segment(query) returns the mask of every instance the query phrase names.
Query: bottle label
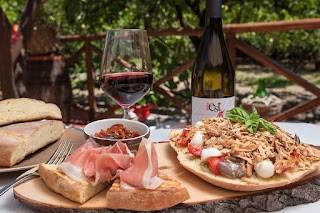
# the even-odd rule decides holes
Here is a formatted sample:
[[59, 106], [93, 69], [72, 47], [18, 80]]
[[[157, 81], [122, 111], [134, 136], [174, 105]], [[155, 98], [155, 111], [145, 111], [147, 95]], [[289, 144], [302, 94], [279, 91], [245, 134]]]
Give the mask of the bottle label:
[[223, 98], [206, 98], [192, 97], [192, 125], [195, 125], [196, 122], [201, 121], [201, 119], [205, 118], [218, 117], [226, 117], [226, 111], [229, 110], [233, 109], [235, 106], [235, 96], [231, 96], [233, 97]]

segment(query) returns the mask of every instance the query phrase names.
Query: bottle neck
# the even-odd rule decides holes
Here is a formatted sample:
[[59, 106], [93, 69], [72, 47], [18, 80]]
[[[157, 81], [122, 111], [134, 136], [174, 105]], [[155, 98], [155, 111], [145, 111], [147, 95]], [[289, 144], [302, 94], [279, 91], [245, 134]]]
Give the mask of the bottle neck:
[[222, 26], [222, 19], [220, 18], [210, 18], [206, 24], [206, 26], [204, 27], [209, 28], [215, 32], [222, 32], [220, 33], [224, 32], [221, 30], [223, 29]]
[[222, 18], [221, 8], [222, 2], [222, 0], [207, 0], [206, 3], [206, 19], [209, 18]]
[[222, 0], [207, 0], [206, 3], [206, 9], [205, 16], [206, 18], [205, 23], [205, 27], [210, 27], [212, 24], [216, 30], [218, 27], [219, 29], [222, 28], [222, 17], [221, 10]]

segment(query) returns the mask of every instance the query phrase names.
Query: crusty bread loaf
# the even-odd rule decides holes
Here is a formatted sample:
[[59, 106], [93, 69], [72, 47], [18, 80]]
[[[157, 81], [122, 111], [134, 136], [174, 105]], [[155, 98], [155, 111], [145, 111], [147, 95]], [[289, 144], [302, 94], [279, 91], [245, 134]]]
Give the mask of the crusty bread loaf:
[[18, 122], [22, 122], [29, 121], [45, 119], [55, 119], [59, 120], [63, 118], [62, 117], [61, 111], [57, 105], [50, 103], [46, 103], [42, 101], [34, 99], [26, 98], [18, 98], [14, 99], [7, 99], [0, 102], [0, 126], [1, 126]]
[[161, 174], [159, 177], [165, 181], [155, 190], [145, 189], [124, 189], [120, 187], [120, 183], [119, 179], [116, 180], [108, 191], [106, 196], [108, 208], [115, 209], [122, 209], [140, 211], [153, 211], [161, 209], [168, 208], [183, 202], [191, 197], [190, 196], [186, 188], [183, 187], [180, 182], [172, 179], [165, 175]]
[[77, 182], [73, 180], [63, 173], [61, 169], [56, 165], [48, 165], [43, 163], [39, 165], [39, 173], [42, 179], [49, 188], [56, 192], [73, 201], [83, 204], [88, 200], [103, 190], [109, 184], [102, 184], [100, 183], [93, 187], [89, 182], [85, 181]]
[[[253, 176], [244, 178], [229, 178], [223, 175], [218, 176], [213, 174], [209, 167], [205, 166], [204, 165], [200, 158], [198, 158], [190, 154], [186, 146], [181, 146], [177, 144], [172, 140], [169, 140], [171, 146], [177, 153], [177, 158], [180, 164], [185, 168], [198, 176], [204, 180], [214, 185], [227, 189], [237, 191], [253, 191], [284, 186], [297, 181], [301, 179], [310, 173], [316, 171], [320, 166], [320, 162], [313, 165], [310, 169], [306, 170], [300, 170], [296, 167], [291, 169], [288, 171], [281, 174], [274, 175], [272, 178], [262, 178], [257, 176]], [[171, 130], [169, 135], [169, 139], [173, 137], [176, 134], [180, 134], [182, 130]], [[315, 149], [315, 152], [320, 155], [320, 151]]]
[[43, 120], [41, 121], [36, 121], [20, 123], [12, 124], [6, 126], [0, 127], [0, 148], [1, 152], [0, 159], [0, 166], [9, 167], [14, 165], [24, 159], [28, 155], [53, 142], [59, 139], [62, 134], [64, 129], [64, 125], [62, 121], [52, 120]]

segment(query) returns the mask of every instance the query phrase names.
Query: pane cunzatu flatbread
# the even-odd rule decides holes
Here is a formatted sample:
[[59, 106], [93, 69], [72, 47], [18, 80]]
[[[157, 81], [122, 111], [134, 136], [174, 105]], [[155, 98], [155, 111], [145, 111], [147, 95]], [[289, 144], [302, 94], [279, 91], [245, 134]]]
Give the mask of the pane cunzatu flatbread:
[[181, 165], [185, 168], [208, 182], [220, 187], [237, 191], [252, 191], [283, 186], [298, 181], [308, 174], [317, 170], [320, 166], [320, 151], [307, 144], [300, 142], [298, 138], [286, 132], [276, 125], [260, 118], [255, 109], [251, 115], [239, 107], [227, 112], [228, 118], [211, 118], [203, 119], [194, 126], [188, 126], [182, 130], [172, 130], [169, 137], [171, 146], [177, 153], [177, 157]]

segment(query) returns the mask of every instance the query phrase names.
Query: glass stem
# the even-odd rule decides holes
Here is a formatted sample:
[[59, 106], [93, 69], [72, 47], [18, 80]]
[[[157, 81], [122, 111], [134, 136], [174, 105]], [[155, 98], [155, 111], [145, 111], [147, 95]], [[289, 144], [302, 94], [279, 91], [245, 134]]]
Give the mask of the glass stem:
[[124, 107], [123, 110], [123, 119], [129, 119], [129, 114], [130, 108], [128, 107]]

